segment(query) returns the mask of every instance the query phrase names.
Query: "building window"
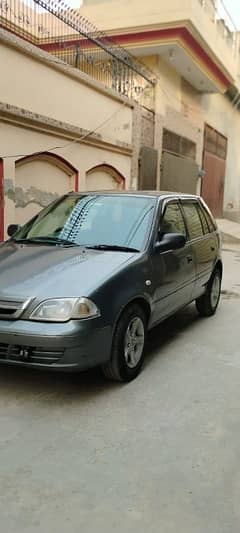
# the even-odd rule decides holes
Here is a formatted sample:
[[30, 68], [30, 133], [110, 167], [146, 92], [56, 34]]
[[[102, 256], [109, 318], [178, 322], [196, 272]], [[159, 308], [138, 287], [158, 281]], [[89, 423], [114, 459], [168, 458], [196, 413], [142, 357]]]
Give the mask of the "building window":
[[178, 135], [170, 130], [164, 129], [163, 132], [163, 150], [177, 155], [195, 160], [196, 158], [196, 144], [188, 138]]
[[213, 154], [224, 160], [226, 160], [227, 156], [227, 138], [226, 138], [210, 126], [206, 125], [205, 128], [205, 136], [204, 149], [208, 152]]

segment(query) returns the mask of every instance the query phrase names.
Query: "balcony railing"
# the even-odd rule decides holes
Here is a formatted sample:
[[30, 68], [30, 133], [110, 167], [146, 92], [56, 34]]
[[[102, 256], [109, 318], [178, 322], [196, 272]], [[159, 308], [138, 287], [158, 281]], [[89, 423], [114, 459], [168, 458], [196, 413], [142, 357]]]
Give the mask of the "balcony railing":
[[216, 29], [219, 34], [232, 52], [234, 56], [239, 54], [239, 33], [233, 18], [222, 0], [198, 0], [200, 4], [205, 12], [210, 18], [212, 22], [216, 25]]

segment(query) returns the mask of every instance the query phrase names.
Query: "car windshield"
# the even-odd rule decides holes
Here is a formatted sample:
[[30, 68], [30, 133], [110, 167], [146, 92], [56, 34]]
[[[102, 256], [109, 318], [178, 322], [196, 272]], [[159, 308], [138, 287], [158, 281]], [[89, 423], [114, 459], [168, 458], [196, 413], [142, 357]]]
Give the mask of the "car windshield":
[[45, 242], [51, 244], [57, 244], [61, 243], [72, 245], [80, 245], [99, 248], [103, 247], [118, 247], [135, 249], [140, 252], [144, 244], [153, 216], [154, 207], [156, 203], [156, 198], [121, 195], [93, 195], [65, 196], [41, 211], [38, 215], [19, 230], [14, 236], [15, 241]]

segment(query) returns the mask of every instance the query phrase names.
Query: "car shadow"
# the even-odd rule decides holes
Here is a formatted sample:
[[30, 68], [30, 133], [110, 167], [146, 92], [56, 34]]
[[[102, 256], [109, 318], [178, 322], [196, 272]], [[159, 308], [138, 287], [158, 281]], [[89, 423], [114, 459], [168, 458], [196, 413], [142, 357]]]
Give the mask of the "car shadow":
[[[7, 395], [20, 400], [24, 396], [24, 400], [46, 402], [47, 398], [49, 403], [62, 401], [65, 403], [80, 400], [86, 402], [97, 396], [114, 392], [114, 389], [118, 389], [122, 384], [106, 380], [98, 368], [79, 373], [66, 373], [52, 372], [12, 366], [6, 366], [2, 365], [0, 369], [0, 400], [4, 395], [5, 390]], [[199, 318], [194, 306], [189, 306], [150, 331], [146, 348], [146, 358], [144, 366], [150, 365], [154, 358], [164, 353], [164, 348], [173, 343], [177, 342], [178, 336], [186, 332]]]
[[146, 357], [144, 367], [148, 366], [154, 358], [164, 355], [164, 349], [173, 343], [177, 343], [178, 337], [183, 334], [187, 333], [188, 329], [192, 328], [194, 324], [202, 320], [197, 312], [194, 303], [193, 305], [188, 306], [170, 317], [154, 328], [149, 333], [146, 348]]
[[36, 402], [42, 405], [48, 401], [50, 405], [54, 403], [61, 404], [59, 403], [70, 404], [76, 401], [87, 402], [100, 395], [116, 388], [118, 384], [104, 379], [100, 369], [95, 369], [80, 373], [64, 373], [11, 366], [1, 366], [0, 373], [0, 400], [11, 397], [20, 402]]

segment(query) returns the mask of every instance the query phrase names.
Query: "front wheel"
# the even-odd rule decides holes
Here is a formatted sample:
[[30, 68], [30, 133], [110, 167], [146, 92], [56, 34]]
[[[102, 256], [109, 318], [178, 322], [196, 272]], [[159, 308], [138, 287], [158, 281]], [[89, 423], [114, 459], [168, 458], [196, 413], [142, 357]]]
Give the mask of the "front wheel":
[[119, 381], [128, 382], [134, 379], [140, 372], [144, 357], [144, 352], [146, 336], [146, 316], [142, 308], [137, 304], [133, 304], [126, 309], [121, 316], [117, 324], [113, 338], [111, 358], [109, 362], [103, 365], [102, 369], [104, 374], [107, 378]]
[[221, 291], [221, 286], [222, 276], [220, 270], [216, 269], [213, 273], [209, 281], [205, 291], [204, 295], [196, 300], [196, 306], [199, 313], [202, 316], [208, 317], [214, 315], [217, 309], [219, 303]]

